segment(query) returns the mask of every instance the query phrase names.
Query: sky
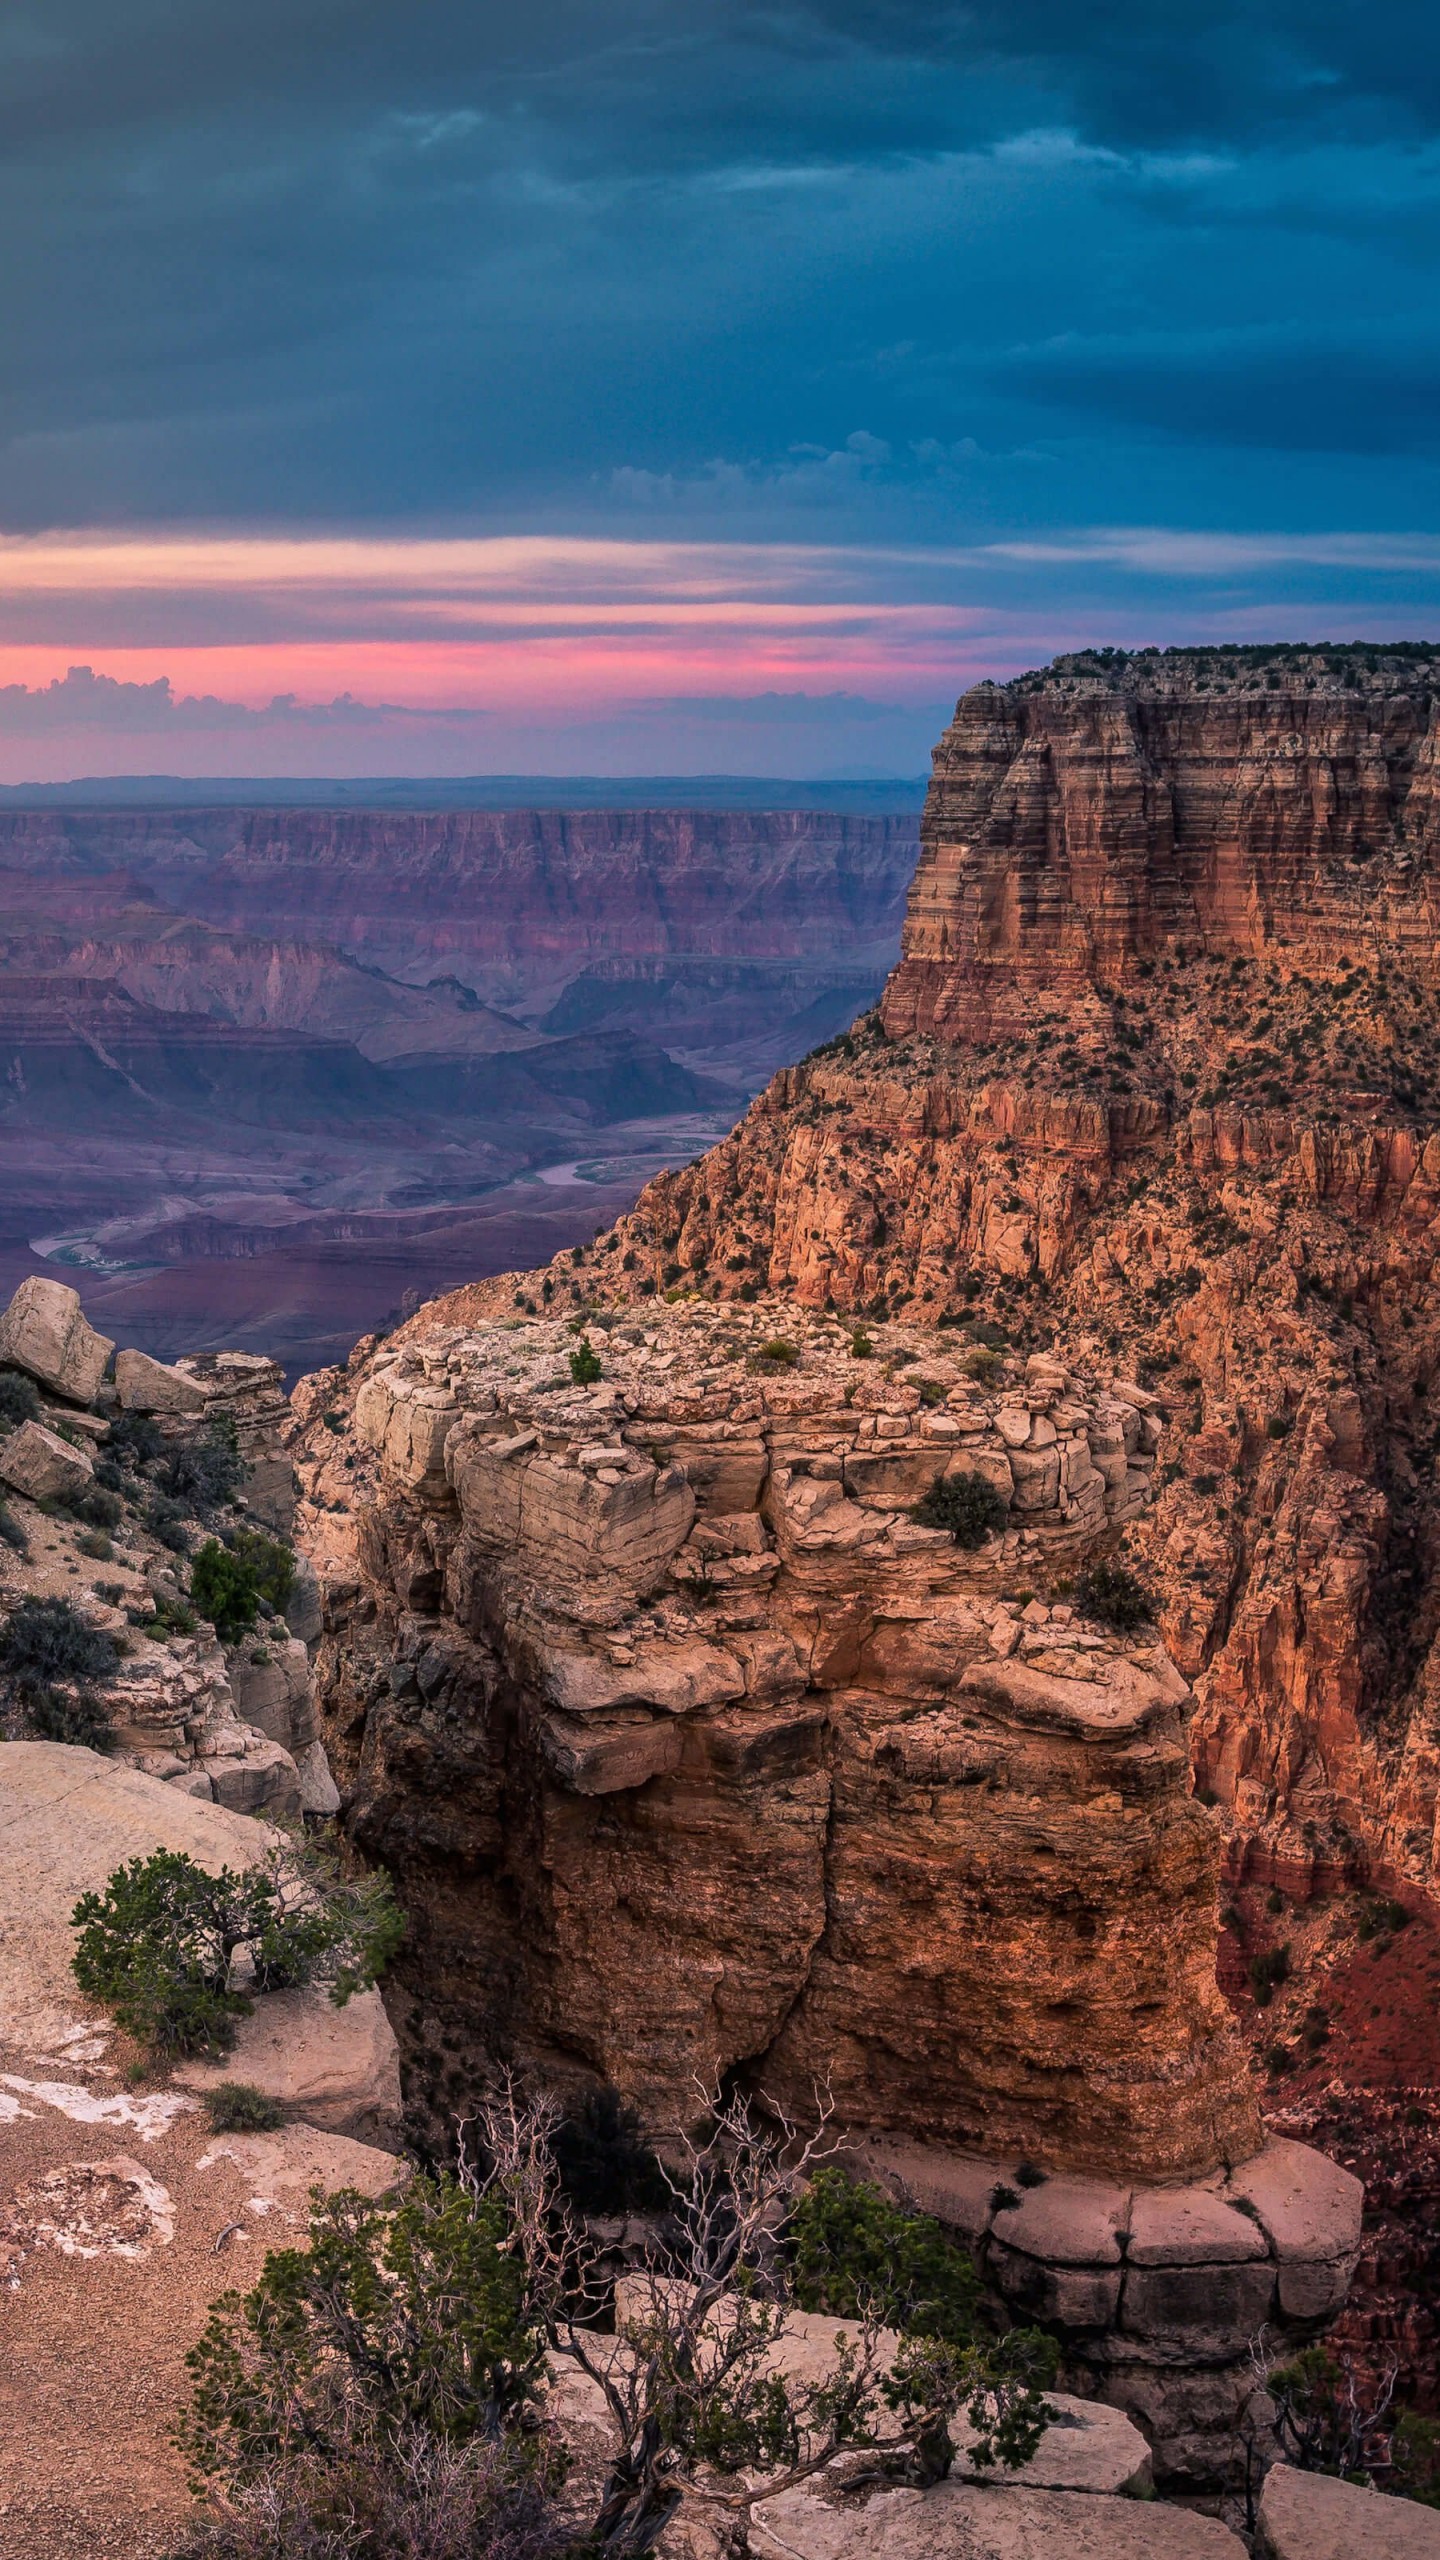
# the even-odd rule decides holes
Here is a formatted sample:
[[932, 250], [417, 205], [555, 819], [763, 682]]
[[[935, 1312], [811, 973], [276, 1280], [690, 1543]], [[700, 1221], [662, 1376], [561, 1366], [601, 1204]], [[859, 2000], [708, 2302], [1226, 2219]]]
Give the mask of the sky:
[[1083, 644], [1436, 635], [1440, 615], [1440, 26], [1418, 0], [1088, 0], [530, 0], [5, 0], [0, 41], [0, 780], [107, 773], [735, 772], [818, 777], [916, 775], [962, 687]]

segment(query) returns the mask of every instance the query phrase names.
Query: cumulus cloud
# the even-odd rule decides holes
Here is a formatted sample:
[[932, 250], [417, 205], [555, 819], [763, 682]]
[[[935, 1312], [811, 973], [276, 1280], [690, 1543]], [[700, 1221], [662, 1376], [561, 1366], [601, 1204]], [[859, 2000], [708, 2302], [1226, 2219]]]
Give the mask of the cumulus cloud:
[[167, 675], [145, 682], [115, 678], [77, 664], [48, 683], [30, 688], [22, 683], [0, 684], [0, 735], [19, 738], [48, 738], [78, 731], [159, 737], [206, 733], [266, 736], [289, 729], [310, 733], [400, 730], [477, 722], [485, 716], [481, 711], [362, 702], [346, 692], [327, 702], [304, 703], [293, 694], [278, 694], [260, 708], [210, 695], [177, 695]]

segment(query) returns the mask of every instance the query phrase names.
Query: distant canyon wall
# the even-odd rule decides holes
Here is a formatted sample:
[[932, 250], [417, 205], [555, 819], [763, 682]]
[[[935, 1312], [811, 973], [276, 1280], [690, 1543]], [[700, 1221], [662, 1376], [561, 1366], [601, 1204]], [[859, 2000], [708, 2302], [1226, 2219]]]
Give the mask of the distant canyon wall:
[[231, 929], [331, 943], [369, 964], [411, 979], [453, 974], [490, 1002], [543, 1017], [581, 983], [555, 1028], [632, 1027], [694, 1034], [718, 1010], [723, 1038], [761, 1031], [776, 1008], [794, 1017], [830, 988], [874, 991], [894, 958], [918, 841], [914, 816], [860, 817], [812, 811], [353, 811], [277, 809], [121, 810], [0, 810], [0, 866], [54, 873], [125, 869], [179, 911]]

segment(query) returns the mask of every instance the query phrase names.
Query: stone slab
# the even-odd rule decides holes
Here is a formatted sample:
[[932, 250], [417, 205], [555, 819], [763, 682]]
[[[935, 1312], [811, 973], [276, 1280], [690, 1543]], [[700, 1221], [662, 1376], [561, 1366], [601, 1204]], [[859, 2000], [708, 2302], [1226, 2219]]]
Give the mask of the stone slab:
[[377, 1990], [360, 1993], [338, 2010], [321, 1988], [270, 1993], [239, 2023], [235, 2044], [221, 2065], [191, 2061], [176, 2068], [174, 2081], [204, 2096], [224, 2080], [239, 2079], [258, 2087], [296, 2116], [324, 2131], [382, 2143], [394, 2137], [400, 2120], [401, 2102], [397, 2044]]
[[87, 1450], [74, 1446], [35, 1420], [25, 1420], [0, 1440], [0, 1480], [32, 1501], [63, 1500], [80, 1495], [94, 1482], [94, 1464]]
[[1172, 2189], [1136, 2189], [1132, 2201], [1126, 2258], [1132, 2267], [1211, 2265], [1262, 2258], [1268, 2253], [1265, 2237], [1256, 2223], [1239, 2212], [1212, 2188], [1194, 2186]]
[[1279, 2257], [1295, 2261], [1338, 2261], [1359, 2251], [1364, 2184], [1323, 2153], [1308, 2145], [1280, 2139], [1231, 2173], [1224, 2193], [1251, 2204]]
[[0, 1319], [0, 1364], [18, 1367], [72, 1403], [89, 1405], [99, 1388], [115, 1343], [94, 1330], [84, 1317], [78, 1292], [66, 1285], [34, 1274], [22, 1281]]
[[198, 1415], [204, 1411], [208, 1400], [197, 1382], [180, 1371], [135, 1349], [122, 1349], [115, 1357], [115, 1382], [122, 1409], [143, 1414]]
[[1358, 2488], [1334, 2478], [1277, 2465], [1266, 2477], [1259, 2508], [1255, 2560], [1440, 2560], [1440, 2510]]
[[993, 2227], [996, 2240], [1054, 2266], [1117, 2266], [1121, 2260], [1120, 2237], [1128, 2223], [1132, 2190], [1104, 2182], [1056, 2175], [1021, 2193], [1019, 2205], [996, 2214]]
[[1194, 2356], [1238, 2355], [1273, 2313], [1277, 2271], [1267, 2257], [1248, 2263], [1126, 2268], [1119, 2321], [1125, 2334], [1153, 2344], [1169, 2345]]
[[948, 2154], [906, 2139], [871, 2139], [858, 2146], [852, 2160], [856, 2173], [886, 2185], [920, 2211], [975, 2240], [982, 2238], [992, 2222], [994, 2190], [1004, 2182], [1004, 2174], [993, 2162]]
[[406, 2162], [391, 2151], [294, 2121], [273, 2132], [262, 2134], [214, 2134], [195, 2166], [201, 2173], [227, 2161], [239, 2170], [254, 2196], [273, 2202], [303, 2203], [316, 2185], [329, 2193], [348, 2187], [372, 2197], [386, 2193], [410, 2174]]
[[865, 2503], [833, 2500], [809, 2486], [790, 2491], [755, 2509], [751, 2532], [754, 2550], [766, 2560], [1245, 2560], [1244, 2544], [1217, 2520], [1131, 2498], [1019, 2487], [1002, 2490], [951, 2481], [927, 2491], [901, 2489], [878, 2493]]

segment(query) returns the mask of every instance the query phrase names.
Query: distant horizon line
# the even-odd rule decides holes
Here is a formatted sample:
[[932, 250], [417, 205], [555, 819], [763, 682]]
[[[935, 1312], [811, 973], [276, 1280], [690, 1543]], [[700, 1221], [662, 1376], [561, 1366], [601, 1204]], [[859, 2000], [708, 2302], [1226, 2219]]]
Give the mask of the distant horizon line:
[[863, 804], [877, 813], [907, 814], [923, 802], [928, 776], [786, 777], [705, 773], [684, 775], [488, 774], [461, 776], [280, 777], [151, 775], [84, 776], [67, 781], [0, 785], [0, 807], [103, 808], [308, 807], [548, 810], [653, 807], [845, 809]]

